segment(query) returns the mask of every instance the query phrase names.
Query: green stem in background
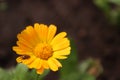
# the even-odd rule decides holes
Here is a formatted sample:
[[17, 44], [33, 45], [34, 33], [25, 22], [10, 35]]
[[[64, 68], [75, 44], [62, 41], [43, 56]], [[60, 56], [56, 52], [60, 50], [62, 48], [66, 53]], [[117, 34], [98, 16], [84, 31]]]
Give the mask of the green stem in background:
[[39, 76], [41, 75], [37, 75], [36, 80], [39, 80]]

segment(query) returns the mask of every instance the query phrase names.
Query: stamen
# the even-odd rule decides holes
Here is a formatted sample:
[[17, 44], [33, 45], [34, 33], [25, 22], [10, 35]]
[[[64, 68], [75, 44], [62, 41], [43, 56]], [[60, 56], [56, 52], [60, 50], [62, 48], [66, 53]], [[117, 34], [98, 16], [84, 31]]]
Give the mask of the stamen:
[[51, 46], [45, 43], [41, 43], [39, 44], [35, 47], [34, 52], [35, 56], [36, 56], [42, 59], [46, 60], [50, 57], [51, 57], [53, 52]]

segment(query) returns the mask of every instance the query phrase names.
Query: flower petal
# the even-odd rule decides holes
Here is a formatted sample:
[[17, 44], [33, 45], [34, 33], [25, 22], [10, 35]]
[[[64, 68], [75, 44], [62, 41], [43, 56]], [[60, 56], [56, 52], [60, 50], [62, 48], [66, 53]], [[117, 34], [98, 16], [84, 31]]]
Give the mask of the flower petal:
[[51, 59], [58, 67], [62, 67], [61, 63], [56, 59], [55, 58], [51, 58]]
[[52, 44], [53, 50], [54, 51], [61, 50], [66, 48], [69, 47], [70, 43], [68, 39], [66, 38], [64, 38], [59, 41], [58, 39], [59, 42], [53, 45]]
[[58, 56], [63, 56], [71, 54], [70, 53], [71, 47], [69, 47], [62, 50], [59, 50], [54, 52], [53, 55]]
[[49, 69], [49, 66], [47, 61], [46, 60], [42, 60], [42, 65], [45, 69]]
[[41, 24], [39, 25], [37, 22], [34, 26], [35, 30], [37, 33], [39, 37], [40, 41], [45, 42], [47, 41], [48, 28], [47, 25]]
[[[18, 34], [17, 37], [20, 43], [24, 44], [25, 45], [31, 48], [34, 48], [34, 46], [32, 45], [34, 42], [29, 41], [31, 40], [31, 38], [29, 39], [29, 37], [26, 35], [26, 33], [24, 34], [24, 33]], [[25, 35], [26, 35], [26, 36]]]
[[52, 71], [57, 71], [58, 69], [58, 67], [55, 62], [51, 59], [49, 59], [48, 62], [49, 66]]
[[37, 69], [37, 73], [40, 74], [42, 74], [44, 70], [44, 68], [42, 67], [39, 69]]
[[32, 63], [28, 65], [29, 68], [33, 68], [37, 69], [41, 68], [41, 62], [40, 64], [41, 60], [38, 58], [36, 58]]
[[19, 63], [20, 63], [24, 60], [20, 57], [19, 57], [15, 60]]
[[53, 38], [53, 39], [50, 44], [53, 45], [57, 45], [55, 44], [61, 42], [61, 38], [62, 39], [68, 34], [66, 32], [62, 32], [58, 34]]
[[35, 57], [31, 57], [28, 59], [24, 59], [22, 63], [27, 65], [31, 63], [35, 60]]
[[17, 41], [17, 45], [21, 48], [20, 49], [30, 52], [32, 51], [32, 48], [31, 48], [24, 43], [22, 43], [19, 41]]
[[17, 54], [22, 55], [26, 55], [24, 54], [30, 55], [31, 53], [31, 52], [24, 50], [17, 46], [13, 46], [13, 50], [16, 51]]
[[51, 42], [51, 41], [53, 38], [55, 34], [57, 29], [55, 25], [50, 25], [48, 29], [47, 41], [48, 43]]
[[66, 59], [68, 57], [64, 56], [58, 55], [53, 55], [54, 58], [59, 59]]
[[[37, 34], [32, 26], [27, 26], [25, 30], [22, 31], [20, 35], [18, 35], [18, 40], [22, 40], [20, 38], [23, 38], [25, 41], [28, 41], [32, 46], [35, 46], [39, 42], [39, 39]], [[19, 38], [19, 37], [21, 37]]]

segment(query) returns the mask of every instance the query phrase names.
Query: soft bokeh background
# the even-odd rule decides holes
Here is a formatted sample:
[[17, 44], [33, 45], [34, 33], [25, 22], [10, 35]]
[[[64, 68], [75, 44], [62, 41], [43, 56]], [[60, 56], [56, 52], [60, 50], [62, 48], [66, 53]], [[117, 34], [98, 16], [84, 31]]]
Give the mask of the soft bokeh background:
[[[18, 56], [12, 50], [12, 46], [17, 44], [16, 43], [16, 39], [17, 41], [16, 35], [28, 25], [32, 25], [37, 22], [47, 24], [47, 25], [54, 24], [58, 27], [58, 32], [62, 31], [66, 31], [71, 39], [74, 40], [75, 44], [76, 45], [78, 54], [79, 62], [90, 57], [96, 59], [100, 61], [104, 71], [103, 72], [102, 74], [98, 76], [97, 80], [120, 80], [120, 28], [120, 16], [116, 16], [117, 12], [115, 13], [110, 13], [114, 16], [109, 15], [110, 10], [113, 11], [117, 9], [120, 9], [120, 5], [116, 5], [115, 3], [110, 3], [109, 5], [110, 9], [108, 9], [104, 3], [103, 7], [102, 8], [99, 4], [100, 0], [5, 0], [0, 0], [0, 67], [7, 68], [14, 67], [16, 64], [15, 58]], [[48, 76], [47, 74], [46, 80], [51, 80], [59, 77], [57, 72], [51, 72]], [[101, 0], [102, 1], [109, 1], [107, 0]], [[119, 19], [115, 19], [119, 17]], [[95, 2], [98, 1], [98, 3]], [[120, 2], [119, 0], [117, 1]]]

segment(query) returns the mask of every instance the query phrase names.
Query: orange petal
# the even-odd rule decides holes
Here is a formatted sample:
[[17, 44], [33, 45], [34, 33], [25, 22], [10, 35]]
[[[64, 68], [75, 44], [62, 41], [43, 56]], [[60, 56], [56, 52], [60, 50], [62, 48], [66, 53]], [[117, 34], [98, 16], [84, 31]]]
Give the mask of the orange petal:
[[58, 56], [63, 56], [71, 54], [70, 53], [71, 47], [67, 47], [67, 48], [60, 50], [54, 52], [53, 55]]
[[59, 59], [66, 59], [68, 57], [64, 56], [58, 55], [53, 55], [54, 58]]
[[68, 38], [64, 38], [62, 39], [57, 41], [57, 43], [55, 43], [52, 45], [53, 49], [53, 51], [56, 51], [64, 49], [70, 46], [70, 40], [69, 42]]
[[32, 48], [31, 48], [24, 43], [22, 43], [19, 41], [17, 41], [17, 45], [21, 48], [20, 49], [30, 52], [32, 52]]
[[[33, 45], [37, 45], [35, 44], [39, 42], [39, 40], [38, 36], [36, 32], [32, 26], [27, 26], [26, 29], [21, 32], [21, 36], [25, 36], [24, 37], [26, 40], [27, 41], [31, 41], [29, 42]], [[26, 37], [27, 38], [25, 38], [25, 37]]]
[[[19, 42], [18, 40], [19, 44], [23, 44], [28, 47], [31, 48], [35, 47], [30, 44], [32, 43], [29, 43], [29, 41], [22, 38], [23, 37], [19, 37]], [[20, 34], [18, 35], [20, 36]]]
[[42, 67], [39, 69], [37, 69], [37, 73], [40, 74], [42, 74], [44, 70], [44, 68]]
[[39, 25], [37, 22], [34, 26], [35, 30], [37, 33], [39, 37], [40, 41], [45, 42], [47, 41], [48, 28], [46, 25], [42, 24]]
[[21, 48], [17, 46], [13, 46], [13, 49], [17, 54], [22, 55], [28, 55], [32, 54], [32, 53], [22, 49]]
[[53, 45], [57, 43], [67, 35], [67, 33], [66, 32], [62, 32], [58, 34], [53, 38], [53, 39], [50, 44]]
[[41, 62], [39, 58], [36, 58], [33, 62], [28, 65], [29, 68], [33, 68], [38, 69], [41, 67], [40, 61]]
[[49, 66], [47, 61], [46, 60], [42, 60], [42, 65], [45, 69], [49, 69]]
[[15, 60], [19, 63], [20, 63], [24, 60], [20, 57], [19, 57]]
[[52, 71], [57, 71], [58, 69], [58, 67], [54, 61], [50, 58], [48, 61], [49, 66]]
[[51, 59], [58, 67], [62, 67], [61, 63], [56, 59], [55, 58], [51, 58]]
[[55, 34], [57, 29], [55, 25], [50, 25], [48, 29], [47, 41], [48, 43], [51, 42], [51, 41], [53, 38]]

